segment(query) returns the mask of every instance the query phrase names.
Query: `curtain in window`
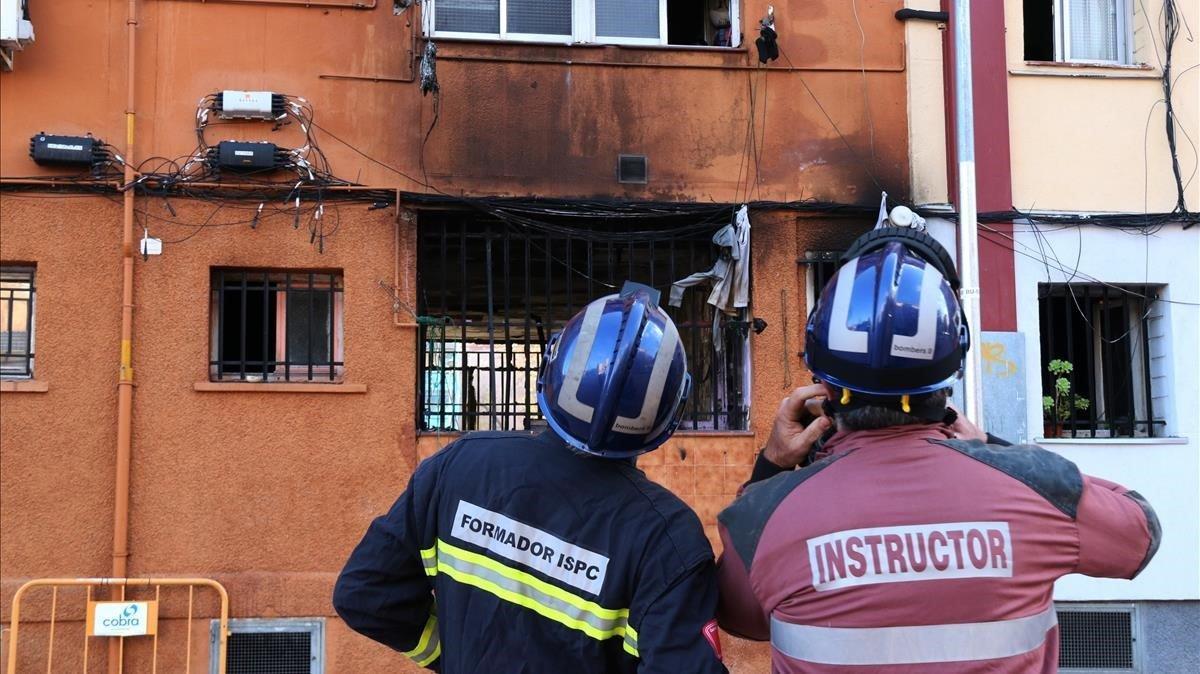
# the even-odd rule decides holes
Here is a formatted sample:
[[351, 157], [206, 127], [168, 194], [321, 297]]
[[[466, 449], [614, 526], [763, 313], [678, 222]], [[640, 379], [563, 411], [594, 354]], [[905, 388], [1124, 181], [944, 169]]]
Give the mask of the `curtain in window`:
[[500, 0], [437, 0], [435, 11], [435, 30], [440, 31], [469, 32], [499, 34]]
[[661, 34], [659, 22], [659, 0], [596, 0], [595, 18], [596, 22], [596, 35], [602, 37], [618, 37], [659, 39]]
[[1117, 32], [1118, 28], [1117, 12], [1123, 0], [1069, 0], [1069, 59], [1074, 60], [1119, 61]]
[[511, 33], [543, 34], [550, 35], [572, 35], [572, 0], [508, 0], [507, 9], [507, 31]]

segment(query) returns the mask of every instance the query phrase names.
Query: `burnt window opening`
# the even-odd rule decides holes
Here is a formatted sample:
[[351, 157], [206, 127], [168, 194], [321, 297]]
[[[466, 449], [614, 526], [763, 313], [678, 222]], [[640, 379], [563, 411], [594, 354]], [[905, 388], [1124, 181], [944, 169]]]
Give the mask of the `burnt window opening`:
[[343, 286], [341, 272], [277, 271], [257, 269], [217, 269], [212, 272], [210, 378], [215, 381], [275, 382], [340, 381], [343, 368]]
[[[1165, 401], [1161, 383], [1156, 388], [1155, 380], [1164, 381], [1161, 370], [1165, 350], [1164, 305], [1153, 302], [1163, 290], [1155, 286], [1114, 286], [1083, 284], [1039, 284], [1043, 427], [1046, 437], [1105, 438], [1161, 436], [1166, 423], [1161, 414]], [[1063, 372], [1062, 362], [1070, 363], [1070, 372]]]
[[[718, 250], [710, 240], [718, 225], [689, 234], [655, 237], [623, 235], [628, 224], [597, 221], [539, 231], [472, 214], [433, 212], [421, 214], [418, 221], [419, 405], [417, 424], [423, 431], [531, 430], [544, 421], [536, 401], [536, 385], [545, 343], [576, 313], [594, 299], [617, 292], [625, 279], [641, 282], [661, 290], [665, 309], [675, 322], [687, 353], [692, 385], [680, 428], [684, 430], [743, 430], [747, 423], [747, 321], [722, 317], [717, 337], [723, 348], [714, 348], [713, 307], [706, 303], [708, 293], [694, 288], [685, 292], [682, 307], [665, 306], [672, 282], [696, 271], [710, 268]], [[677, 223], [639, 223], [638, 229], [651, 230]]]
[[814, 307], [824, 288], [835, 276], [840, 266], [839, 261], [843, 251], [839, 250], [806, 251], [804, 263], [808, 267], [807, 280], [808, 290], [807, 297], [809, 310]]
[[0, 267], [0, 378], [11, 379], [26, 379], [33, 377], [34, 348], [35, 280], [35, 268], [28, 266], [5, 265]]

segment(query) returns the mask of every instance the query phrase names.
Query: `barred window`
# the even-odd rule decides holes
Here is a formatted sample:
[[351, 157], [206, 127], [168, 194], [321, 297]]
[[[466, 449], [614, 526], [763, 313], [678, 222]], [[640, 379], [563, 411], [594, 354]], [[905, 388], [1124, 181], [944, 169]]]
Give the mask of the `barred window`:
[[210, 377], [215, 381], [340, 381], [343, 369], [343, 290], [342, 273], [334, 271], [278, 271], [258, 269], [217, 269], [212, 272]]
[[32, 266], [0, 266], [0, 378], [31, 378], [33, 374], [34, 350], [35, 270]]
[[[418, 224], [419, 402], [417, 425], [425, 431], [522, 430], [533, 428], [542, 418], [535, 397], [544, 344], [592, 299], [617, 292], [625, 279], [641, 282], [661, 290], [665, 306], [672, 281], [712, 266], [717, 250], [710, 240], [718, 226], [681, 235], [661, 224], [664, 236], [636, 238], [622, 233], [623, 225], [599, 223], [541, 231], [473, 214], [422, 213]], [[693, 382], [680, 429], [725, 430], [746, 429], [748, 344], [746, 318], [722, 316], [715, 336], [722, 348], [714, 348], [714, 308], [706, 303], [707, 290], [688, 289], [681, 308], [663, 306], [679, 328]], [[639, 222], [639, 227], [652, 230], [656, 225]]]
[[838, 250], [821, 250], [819, 251], [807, 251], [805, 256], [804, 263], [807, 267], [807, 297], [809, 309], [814, 308], [824, 288], [834, 277], [839, 268], [839, 260], [844, 251]]
[[1085, 284], [1039, 284], [1039, 292], [1043, 420], [1046, 437], [1084, 437], [1088, 438], [1151, 437], [1162, 434], [1164, 401], [1161, 383], [1165, 381], [1163, 354], [1166, 347], [1160, 322], [1164, 320], [1164, 305], [1154, 302], [1162, 288], [1154, 286], [1120, 286]]

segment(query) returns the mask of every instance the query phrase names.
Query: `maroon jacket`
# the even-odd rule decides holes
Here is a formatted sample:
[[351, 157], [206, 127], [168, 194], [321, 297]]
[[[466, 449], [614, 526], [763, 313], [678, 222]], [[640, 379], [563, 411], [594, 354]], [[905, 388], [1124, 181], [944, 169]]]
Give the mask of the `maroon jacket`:
[[1161, 532], [1154, 512], [1141, 495], [1109, 482], [1081, 474], [1073, 463], [1044, 449], [949, 439], [939, 426], [904, 426], [871, 431], [839, 432], [826, 443], [823, 460], [753, 483], [718, 517], [724, 550], [720, 563], [721, 603], [718, 616], [722, 628], [754, 640], [771, 640], [774, 672], [833, 673], [1057, 672], [1058, 632], [1052, 597], [1054, 580], [1069, 573], [1132, 579], [1145, 567], [1157, 549]]

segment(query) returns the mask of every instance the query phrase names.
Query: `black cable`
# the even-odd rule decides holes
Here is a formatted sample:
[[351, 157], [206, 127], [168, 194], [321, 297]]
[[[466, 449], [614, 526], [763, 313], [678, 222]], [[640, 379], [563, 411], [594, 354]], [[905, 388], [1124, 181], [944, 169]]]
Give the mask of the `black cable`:
[[1166, 110], [1166, 134], [1173, 172], [1177, 189], [1177, 201], [1174, 210], [1180, 213], [1187, 213], [1184, 184], [1178, 158], [1175, 127], [1177, 123], [1172, 98], [1173, 83], [1171, 77], [1171, 68], [1173, 57], [1173, 47], [1178, 35], [1180, 27], [1175, 0], [1164, 0], [1162, 12], [1163, 20], [1163, 35], [1165, 58], [1163, 64], [1162, 80]]

